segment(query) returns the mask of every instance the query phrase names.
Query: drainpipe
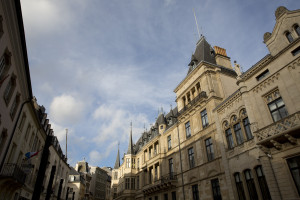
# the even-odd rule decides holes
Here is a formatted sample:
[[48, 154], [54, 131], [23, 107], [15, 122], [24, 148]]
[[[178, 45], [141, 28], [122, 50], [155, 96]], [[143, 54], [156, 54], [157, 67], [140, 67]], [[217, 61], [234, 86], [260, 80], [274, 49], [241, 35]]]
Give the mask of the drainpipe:
[[181, 170], [182, 182], [183, 195], [183, 199], [185, 200], [185, 196], [184, 185], [183, 173], [182, 166], [182, 160], [181, 153], [180, 142], [179, 131], [178, 124], [177, 122], [177, 126], [178, 140], [179, 149], [180, 161]]
[[2, 168], [6, 159], [8, 152], [9, 148], [11, 145], [12, 140], [15, 133], [16, 128], [21, 114], [23, 109], [24, 105], [31, 102], [31, 99], [27, 99], [29, 100], [24, 101], [21, 106], [21, 108], [19, 112], [15, 123], [13, 129], [12, 133], [7, 146], [5, 151], [4, 156], [1, 162], [0, 169], [0, 173], [2, 170]]

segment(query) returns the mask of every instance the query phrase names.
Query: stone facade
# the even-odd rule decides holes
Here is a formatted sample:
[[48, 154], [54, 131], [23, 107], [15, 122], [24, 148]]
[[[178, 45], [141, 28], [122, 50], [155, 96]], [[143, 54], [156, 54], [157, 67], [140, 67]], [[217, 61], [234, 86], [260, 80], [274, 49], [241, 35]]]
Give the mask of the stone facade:
[[279, 7], [275, 12], [276, 22], [273, 32], [264, 34], [264, 41], [270, 52], [247, 71], [242, 74], [238, 64], [231, 65], [230, 59], [223, 48], [210, 46], [204, 36], [198, 41], [195, 52], [192, 56], [187, 75], [175, 89], [177, 107], [166, 114], [160, 113], [155, 123], [149, 130], [144, 132], [137, 142], [133, 145], [130, 132], [128, 152], [124, 155], [122, 165], [118, 154], [115, 166], [112, 172], [112, 199], [145, 199], [149, 200], [190, 199], [300, 199], [300, 181], [299, 177], [300, 169], [300, 62], [300, 10], [290, 11], [283, 7]]
[[[32, 91], [23, 24], [20, 1], [13, 1], [0, 1], [0, 90], [0, 184], [0, 199], [10, 200], [11, 199], [32, 199], [34, 191], [38, 191], [40, 199], [44, 199], [49, 185], [48, 193], [52, 195], [50, 199], [58, 198], [65, 199], [67, 189], [66, 184], [70, 168], [51, 127], [43, 106], [39, 106], [33, 96]], [[52, 166], [56, 166], [56, 173], [53, 174], [53, 182], [49, 184]], [[27, 153], [31, 154], [36, 153], [36, 155], [29, 158]], [[47, 140], [51, 148], [45, 148]], [[41, 168], [45, 169], [43, 174]]]

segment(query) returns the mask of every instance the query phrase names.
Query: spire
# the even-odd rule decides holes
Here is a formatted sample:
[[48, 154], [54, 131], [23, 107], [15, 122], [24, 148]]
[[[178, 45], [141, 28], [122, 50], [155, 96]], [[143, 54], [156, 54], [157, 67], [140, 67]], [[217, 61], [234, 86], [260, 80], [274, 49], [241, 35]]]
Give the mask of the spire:
[[130, 123], [131, 127], [130, 135], [128, 149], [127, 154], [133, 154], [132, 138], [132, 122]]
[[120, 160], [119, 147], [119, 142], [118, 144], [118, 150], [117, 157], [115, 163], [114, 169], [118, 169], [120, 166]]

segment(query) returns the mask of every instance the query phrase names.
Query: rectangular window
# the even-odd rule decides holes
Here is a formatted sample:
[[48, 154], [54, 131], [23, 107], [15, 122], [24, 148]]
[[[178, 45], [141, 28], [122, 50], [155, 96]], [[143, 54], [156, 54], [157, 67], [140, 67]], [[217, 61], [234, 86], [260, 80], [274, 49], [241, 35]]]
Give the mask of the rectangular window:
[[17, 111], [20, 101], [20, 96], [21, 95], [17, 94], [11, 106], [10, 111], [10, 115], [13, 120], [14, 118], [14, 117]]
[[130, 168], [130, 158], [126, 158], [126, 168]]
[[176, 191], [173, 191], [172, 194], [172, 200], [176, 200]]
[[147, 151], [144, 151], [144, 160], [143, 160], [145, 163], [146, 159]]
[[192, 188], [193, 200], [199, 200], [199, 196], [198, 185], [196, 184], [197, 185], [193, 185]]
[[3, 76], [6, 67], [5, 56], [2, 56], [0, 60], [0, 78], [2, 81], [4, 74]]
[[211, 182], [213, 195], [213, 199], [216, 200], [222, 200], [220, 189], [219, 183], [218, 179], [215, 179], [211, 180]]
[[293, 55], [294, 56], [295, 56], [300, 53], [300, 46], [298, 47], [291, 52]]
[[2, 150], [6, 141], [7, 135], [7, 129], [3, 128], [2, 133], [1, 131], [0, 142], [0, 152], [2, 152]]
[[203, 128], [207, 127], [209, 125], [207, 113], [206, 109], [201, 112], [201, 116], [202, 124]]
[[231, 131], [231, 128], [227, 128], [229, 129], [225, 130], [225, 133], [228, 145], [228, 149], [232, 149], [234, 147], [234, 143]]
[[29, 136], [29, 134], [31, 130], [31, 126], [32, 125], [28, 124], [27, 129], [25, 134], [25, 138], [26, 142]]
[[135, 190], [135, 178], [131, 178], [131, 190]]
[[244, 140], [243, 138], [243, 134], [241, 128], [240, 123], [238, 123], [234, 125], [234, 131], [236, 136], [236, 140], [238, 145], [242, 144]]
[[151, 152], [152, 148], [149, 148], [149, 160], [151, 157]]
[[169, 170], [170, 176], [173, 176], [174, 170], [173, 162], [173, 158], [170, 158], [169, 161]]
[[243, 118], [243, 123], [246, 134], [248, 140], [252, 139], [253, 137], [250, 127], [250, 123], [248, 118], [247, 116], [244, 120]]
[[188, 149], [188, 153], [189, 161], [190, 168], [191, 168], [195, 167], [194, 154], [193, 148], [189, 148], [191, 149]]
[[275, 122], [289, 115], [288, 114], [288, 113], [285, 107], [285, 105], [281, 97], [277, 99], [268, 104], [269, 109], [271, 113], [272, 117], [274, 121]]
[[186, 124], [185, 122], [186, 136], [188, 139], [191, 135], [191, 132], [190, 123], [189, 120]]
[[140, 179], [139, 181], [139, 176], [137, 176], [137, 189], [139, 189]]
[[256, 190], [254, 181], [251, 171], [248, 169], [247, 171], [246, 169], [244, 173], [246, 181], [249, 194], [251, 200], [252, 199], [258, 199], [257, 191]]
[[167, 138], [168, 148], [169, 151], [172, 147], [171, 146], [171, 136], [170, 134]]
[[158, 166], [155, 166], [155, 171], [154, 176], [155, 174], [154, 180], [157, 181], [158, 179]]
[[23, 131], [23, 129], [26, 119], [26, 115], [27, 114], [23, 113], [21, 120], [19, 124], [19, 127], [18, 127], [21, 132]]
[[288, 165], [292, 176], [296, 187], [298, 191], [299, 196], [300, 194], [300, 156], [296, 156], [298, 157], [291, 158], [287, 160]]
[[235, 173], [234, 176], [237, 189], [237, 193], [238, 193], [239, 200], [246, 200], [245, 194], [242, 181], [240, 177], [240, 173]]
[[213, 147], [212, 140], [213, 139], [209, 138], [205, 140], [206, 149], [208, 161], [210, 161], [214, 159], [214, 152]]
[[164, 195], [164, 200], [168, 200], [168, 194], [166, 192]]
[[257, 81], [259, 81], [263, 79], [265, 77], [269, 75], [269, 70], [268, 69], [266, 70], [256, 77]]
[[255, 168], [256, 173], [257, 177], [260, 187], [263, 199], [266, 200], [271, 200], [271, 198], [267, 183], [261, 166], [259, 166]]
[[130, 189], [130, 178], [125, 178], [125, 189], [128, 189], [126, 190]]
[[9, 81], [6, 87], [4, 93], [4, 97], [3, 95], [5, 102], [7, 106], [9, 102], [16, 86], [16, 78], [13, 76], [12, 76]]
[[139, 169], [139, 158], [137, 158], [137, 169]]
[[135, 158], [132, 158], [132, 168], [135, 169]]

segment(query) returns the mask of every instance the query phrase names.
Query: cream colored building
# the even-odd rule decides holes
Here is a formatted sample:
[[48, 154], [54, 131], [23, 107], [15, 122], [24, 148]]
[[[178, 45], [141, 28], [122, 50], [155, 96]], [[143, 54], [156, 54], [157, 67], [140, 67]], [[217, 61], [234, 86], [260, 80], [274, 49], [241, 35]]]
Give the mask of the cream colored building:
[[[51, 184], [50, 190], [54, 189], [51, 199], [54, 199], [59, 193], [62, 200], [66, 198], [66, 182], [70, 168], [57, 140], [53, 133], [44, 107], [38, 105], [32, 93], [30, 76], [26, 46], [20, 1], [7, 0], [9, 1], [0, 1], [0, 97], [0, 189], [0, 199], [8, 200], [13, 199], [31, 199], [35, 189], [35, 184], [41, 189], [40, 198], [44, 199], [47, 188], [50, 175], [49, 170], [39, 176], [40, 169], [43, 152], [45, 151], [45, 142], [48, 134], [54, 139], [51, 143], [50, 154], [47, 162], [41, 164], [49, 169], [56, 164], [56, 172], [54, 175], [54, 188]], [[30, 152], [38, 152], [38, 154], [27, 160], [25, 154]], [[37, 177], [44, 177], [44, 181], [39, 184], [36, 183]]]
[[233, 67], [230, 60], [223, 48], [210, 46], [204, 36], [199, 40], [190, 62], [187, 75], [175, 88], [177, 107], [166, 114], [160, 113], [154, 125], [149, 131], [143, 133], [136, 143], [132, 143], [132, 130], [130, 134], [128, 150], [120, 164], [119, 150], [112, 174], [112, 199], [144, 199], [148, 200], [203, 199], [300, 199], [300, 146], [299, 142], [300, 130], [300, 10], [289, 11], [284, 7], [280, 7], [275, 11], [276, 23], [272, 32], [264, 35], [264, 42], [270, 52], [243, 74], [236, 62]]

